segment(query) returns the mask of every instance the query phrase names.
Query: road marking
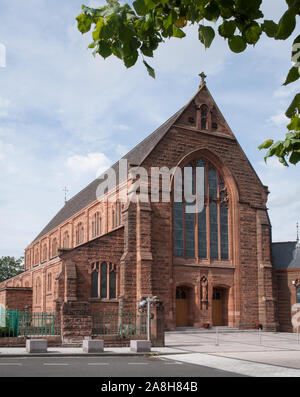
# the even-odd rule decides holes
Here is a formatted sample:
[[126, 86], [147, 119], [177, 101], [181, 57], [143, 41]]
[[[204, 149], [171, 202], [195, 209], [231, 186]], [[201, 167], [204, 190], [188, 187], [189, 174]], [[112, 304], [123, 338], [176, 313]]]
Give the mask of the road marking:
[[11, 365], [14, 366], [21, 366], [24, 364], [18, 363], [0, 363], [0, 365], [7, 366]]
[[88, 365], [109, 365], [109, 363], [88, 363]]
[[67, 366], [70, 364], [66, 363], [44, 363], [43, 365], [53, 366], [51, 365], [56, 366], [54, 365], [63, 366]]
[[147, 365], [150, 363], [128, 363], [128, 365]]

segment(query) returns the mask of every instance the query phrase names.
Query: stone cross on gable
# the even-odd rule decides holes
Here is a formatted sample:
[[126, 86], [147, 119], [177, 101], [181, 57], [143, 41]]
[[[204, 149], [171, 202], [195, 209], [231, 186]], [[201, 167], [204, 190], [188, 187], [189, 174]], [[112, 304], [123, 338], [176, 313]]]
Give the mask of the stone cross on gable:
[[65, 187], [63, 190], [65, 194], [65, 204], [67, 201], [67, 193], [69, 192], [66, 186]]
[[205, 78], [207, 77], [204, 72], [202, 72], [198, 75], [201, 77], [201, 82], [200, 86], [207, 84], [206, 83]]

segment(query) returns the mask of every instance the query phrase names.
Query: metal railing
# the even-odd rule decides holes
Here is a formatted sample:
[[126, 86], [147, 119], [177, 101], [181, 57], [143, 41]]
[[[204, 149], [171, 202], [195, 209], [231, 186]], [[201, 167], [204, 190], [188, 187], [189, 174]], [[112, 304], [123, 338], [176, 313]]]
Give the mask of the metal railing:
[[146, 335], [147, 331], [147, 320], [146, 315], [142, 313], [138, 314], [134, 313], [124, 313], [113, 312], [109, 313], [101, 313], [93, 314], [92, 319], [92, 335], [118, 335], [123, 337], [138, 336]]
[[[38, 313], [32, 312], [20, 312], [17, 310], [6, 310], [4, 316], [5, 314], [5, 320], [2, 319], [0, 329], [0, 337], [34, 336], [51, 336], [60, 335], [60, 323], [58, 315], [54, 313], [42, 312]], [[2, 315], [3, 318], [3, 312]]]

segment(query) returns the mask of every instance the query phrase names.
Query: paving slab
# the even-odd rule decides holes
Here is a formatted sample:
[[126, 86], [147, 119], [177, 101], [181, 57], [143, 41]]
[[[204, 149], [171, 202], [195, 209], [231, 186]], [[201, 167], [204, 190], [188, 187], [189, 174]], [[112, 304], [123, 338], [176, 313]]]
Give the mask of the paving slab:
[[196, 353], [192, 354], [187, 354], [166, 356], [171, 360], [176, 360], [180, 362], [202, 366], [235, 373], [237, 374], [254, 377], [300, 377], [300, 370], [285, 367], [259, 363], [251, 361], [245, 361], [240, 359], [236, 359], [213, 355], [211, 354]]

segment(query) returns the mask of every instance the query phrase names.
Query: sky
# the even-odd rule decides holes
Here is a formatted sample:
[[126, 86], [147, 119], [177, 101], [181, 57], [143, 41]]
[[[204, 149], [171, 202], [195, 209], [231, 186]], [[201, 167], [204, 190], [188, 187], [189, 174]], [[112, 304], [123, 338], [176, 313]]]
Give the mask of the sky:
[[[150, 78], [141, 60], [132, 69], [126, 69], [120, 60], [114, 57], [103, 60], [100, 56], [94, 57], [87, 47], [91, 41], [90, 34], [83, 35], [78, 31], [75, 18], [81, 11], [81, 5], [101, 6], [104, 0], [1, 0], [0, 43], [6, 47], [6, 66], [0, 69], [0, 256], [21, 256], [26, 247], [64, 204], [64, 187], [68, 189], [68, 198], [72, 197], [186, 104], [198, 89], [200, 79], [198, 74], [203, 71], [207, 74], [207, 85], [217, 104], [264, 185], [268, 185], [270, 192], [268, 206], [272, 227], [273, 241], [294, 241], [296, 237], [296, 222], [300, 220], [300, 165], [285, 168], [274, 158], [264, 162], [264, 152], [257, 149], [258, 145], [268, 138], [281, 139], [286, 130], [285, 110], [300, 87], [298, 82], [286, 87], [281, 86], [291, 65], [291, 48], [292, 38], [286, 41], [275, 41], [264, 36], [255, 47], [250, 47], [242, 54], [232, 54], [223, 38], [217, 36], [210, 49], [206, 50], [197, 38], [197, 27], [186, 27], [187, 38], [167, 40], [147, 62], [156, 69], [156, 80]], [[278, 20], [286, 8], [284, 0], [263, 0], [263, 9], [266, 19]]]

